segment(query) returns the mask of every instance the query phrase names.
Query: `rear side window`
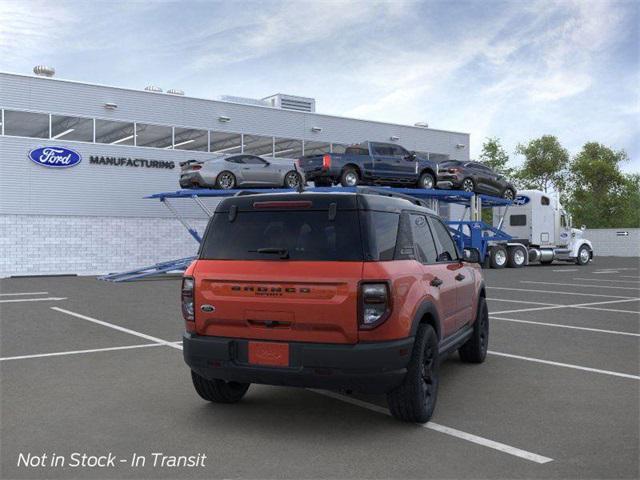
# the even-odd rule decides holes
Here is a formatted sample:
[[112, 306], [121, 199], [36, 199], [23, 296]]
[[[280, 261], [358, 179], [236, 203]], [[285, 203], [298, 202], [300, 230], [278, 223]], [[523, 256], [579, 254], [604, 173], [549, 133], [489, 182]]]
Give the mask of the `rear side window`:
[[437, 252], [433, 237], [427, 219], [424, 215], [414, 214], [410, 214], [410, 222], [416, 258], [416, 259], [422, 263], [435, 263], [437, 255]]
[[368, 260], [379, 261], [384, 261], [393, 260], [398, 232], [399, 221], [400, 215], [396, 213], [373, 211], [362, 211], [364, 220], [363, 224], [368, 226], [368, 230], [365, 234], [368, 245], [367, 254]]
[[273, 260], [282, 261], [281, 255], [273, 250], [286, 251], [289, 260], [308, 261], [363, 261], [363, 252], [359, 224], [358, 211], [338, 211], [334, 219], [330, 221], [328, 211], [290, 211], [240, 211], [234, 218], [226, 212], [217, 212], [210, 222], [202, 245], [200, 258], [214, 260]]
[[526, 215], [522, 214], [518, 214], [520, 215], [511, 215], [510, 218], [510, 226], [525, 226], [526, 224]]
[[454, 242], [448, 230], [441, 221], [431, 217], [430, 221], [434, 236], [437, 240], [438, 244], [438, 249], [437, 262], [445, 262], [457, 260], [458, 256], [457, 250]]

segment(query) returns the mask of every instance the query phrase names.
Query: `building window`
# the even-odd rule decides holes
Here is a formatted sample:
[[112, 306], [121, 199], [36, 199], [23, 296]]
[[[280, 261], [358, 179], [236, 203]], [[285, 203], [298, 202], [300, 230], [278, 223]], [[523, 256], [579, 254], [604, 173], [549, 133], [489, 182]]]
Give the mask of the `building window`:
[[4, 131], [5, 135], [38, 138], [49, 138], [49, 114], [4, 110]]
[[95, 124], [95, 141], [98, 143], [126, 145], [134, 145], [134, 123], [96, 119]]
[[274, 157], [283, 158], [298, 158], [302, 156], [302, 141], [298, 140], [279, 138], [274, 139], [275, 148], [274, 153]]
[[52, 115], [51, 120], [51, 139], [58, 139], [67, 141], [74, 141], [93, 142], [93, 119], [87, 118], [72, 117], [66, 116]]
[[185, 150], [203, 151], [208, 152], [208, 132], [205, 130], [201, 130], [182, 128], [176, 127], [174, 133], [174, 149]]
[[138, 123], [136, 125], [136, 145], [144, 147], [167, 148], [171, 148], [173, 144], [172, 127], [148, 124]]
[[229, 154], [242, 153], [242, 137], [240, 134], [219, 132], [210, 132], [210, 153]]
[[255, 155], [273, 156], [273, 137], [269, 137], [253, 135], [244, 135], [244, 153]]
[[340, 154], [344, 154], [348, 145], [342, 144], [338, 144], [334, 143], [332, 144], [331, 145], [331, 152], [333, 153]]
[[325, 153], [329, 153], [331, 149], [330, 143], [309, 141], [304, 141], [304, 155], [320, 155]]

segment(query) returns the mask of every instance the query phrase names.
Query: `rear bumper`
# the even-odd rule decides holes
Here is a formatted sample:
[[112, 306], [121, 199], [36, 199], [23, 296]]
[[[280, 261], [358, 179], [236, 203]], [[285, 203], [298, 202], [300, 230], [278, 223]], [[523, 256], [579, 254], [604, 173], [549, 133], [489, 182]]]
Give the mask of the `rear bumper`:
[[290, 367], [276, 367], [252, 365], [248, 363], [248, 346], [249, 340], [220, 337], [202, 336], [187, 332], [183, 335], [184, 359], [191, 369], [205, 378], [249, 383], [317, 388], [333, 390], [350, 390], [369, 393], [384, 393], [398, 386], [403, 381], [409, 361], [414, 341], [413, 337], [386, 342], [366, 343], [351, 345], [303, 343], [289, 343]]
[[181, 174], [179, 181], [181, 188], [191, 188], [204, 187], [209, 186], [203, 177], [199, 172], [193, 172], [189, 173]]

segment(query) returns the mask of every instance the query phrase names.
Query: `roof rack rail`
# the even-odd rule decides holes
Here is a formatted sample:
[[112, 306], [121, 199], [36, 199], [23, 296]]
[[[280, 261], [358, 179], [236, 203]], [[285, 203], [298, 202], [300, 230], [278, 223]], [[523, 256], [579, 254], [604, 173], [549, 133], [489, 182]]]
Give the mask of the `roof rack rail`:
[[407, 194], [391, 191], [383, 187], [373, 187], [361, 186], [356, 188], [356, 192], [362, 194], [373, 194], [390, 197], [404, 199], [416, 205], [421, 206], [426, 208], [430, 208], [430, 205], [426, 201]]

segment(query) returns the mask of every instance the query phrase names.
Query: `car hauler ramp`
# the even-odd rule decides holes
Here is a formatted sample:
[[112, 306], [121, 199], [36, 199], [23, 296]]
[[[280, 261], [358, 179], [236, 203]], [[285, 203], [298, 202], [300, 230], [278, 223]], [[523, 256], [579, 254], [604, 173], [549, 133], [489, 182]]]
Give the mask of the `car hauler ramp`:
[[[394, 196], [418, 200], [425, 206], [437, 212], [439, 202], [464, 206], [464, 212], [459, 220], [450, 220], [446, 221], [460, 248], [474, 248], [479, 251], [481, 260], [487, 258], [489, 243], [505, 242], [512, 238], [498, 228], [491, 226], [482, 221], [481, 208], [508, 207], [512, 201], [486, 195], [454, 190], [433, 190], [410, 188], [378, 187], [360, 186], [356, 187], [312, 187], [304, 189], [305, 192], [346, 192]], [[201, 235], [173, 205], [173, 200], [184, 199], [191, 200], [210, 218], [214, 213], [201, 199], [206, 198], [218, 198], [266, 193], [292, 193], [291, 189], [233, 189], [227, 190], [205, 189], [186, 189], [149, 195], [145, 198], [159, 200], [185, 228], [196, 242], [200, 243], [202, 239]], [[119, 273], [114, 273], [98, 277], [102, 280], [118, 282], [129, 281], [174, 272], [184, 271], [196, 257], [194, 256], [164, 262]], [[468, 214], [469, 220], [465, 220]]]

